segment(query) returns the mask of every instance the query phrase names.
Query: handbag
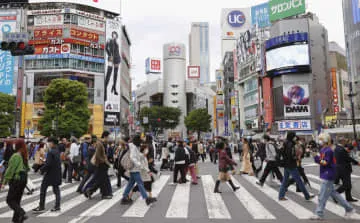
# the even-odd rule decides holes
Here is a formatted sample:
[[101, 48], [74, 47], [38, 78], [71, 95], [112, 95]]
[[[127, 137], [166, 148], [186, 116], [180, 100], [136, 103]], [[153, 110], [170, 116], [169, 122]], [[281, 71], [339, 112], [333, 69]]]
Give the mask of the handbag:
[[79, 155], [75, 156], [74, 156], [72, 160], [72, 163], [80, 163], [81, 161], [81, 156]]
[[126, 170], [130, 170], [133, 169], [134, 165], [134, 164], [131, 159], [130, 156], [130, 149], [128, 149], [123, 156], [120, 161], [121, 166]]

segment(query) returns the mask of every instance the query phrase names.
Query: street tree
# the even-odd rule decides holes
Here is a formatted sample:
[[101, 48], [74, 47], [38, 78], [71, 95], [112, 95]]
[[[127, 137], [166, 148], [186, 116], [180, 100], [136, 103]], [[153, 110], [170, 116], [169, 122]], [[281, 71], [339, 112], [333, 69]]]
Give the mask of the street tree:
[[198, 139], [200, 139], [200, 133], [202, 132], [206, 132], [210, 131], [212, 118], [211, 115], [208, 114], [207, 109], [198, 109], [191, 111], [188, 116], [186, 116], [184, 121], [185, 125], [189, 131], [193, 131], [197, 132], [198, 136]]
[[45, 110], [43, 118], [40, 121], [41, 134], [45, 136], [54, 135], [64, 137], [68, 137], [72, 136], [79, 137], [88, 132], [88, 125], [90, 117], [90, 112], [88, 108], [88, 94], [86, 86], [81, 82], [65, 79], [54, 79], [46, 89], [44, 98]]
[[10, 95], [6, 94], [0, 92], [0, 137], [5, 137], [10, 136], [11, 132], [11, 126], [14, 126], [15, 101], [15, 97]]
[[166, 129], [175, 129], [176, 127], [179, 123], [181, 114], [181, 110], [178, 108], [169, 107], [163, 106], [153, 106], [151, 107], [143, 107], [140, 112], [140, 116], [141, 124], [145, 129], [147, 131], [151, 131], [155, 129], [163, 130]]

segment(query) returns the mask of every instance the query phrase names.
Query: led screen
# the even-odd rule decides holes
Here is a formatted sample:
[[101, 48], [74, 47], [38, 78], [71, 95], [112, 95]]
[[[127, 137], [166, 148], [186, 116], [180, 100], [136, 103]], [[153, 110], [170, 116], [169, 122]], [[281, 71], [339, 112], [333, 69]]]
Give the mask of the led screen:
[[299, 45], [293, 45], [281, 47], [270, 50], [266, 52], [266, 65], [267, 71], [278, 70], [285, 68], [287, 68], [299, 66], [306, 66], [310, 65], [309, 50], [309, 48], [307, 44], [303, 44]]

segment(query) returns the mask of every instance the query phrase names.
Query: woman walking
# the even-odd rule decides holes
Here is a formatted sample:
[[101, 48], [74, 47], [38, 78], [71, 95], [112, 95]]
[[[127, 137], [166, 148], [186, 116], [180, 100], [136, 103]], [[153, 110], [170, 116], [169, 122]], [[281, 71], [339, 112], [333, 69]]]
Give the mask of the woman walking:
[[8, 166], [4, 176], [4, 184], [9, 183], [9, 189], [6, 201], [9, 206], [14, 212], [12, 222], [24, 222], [28, 218], [25, 212], [20, 206], [22, 196], [27, 183], [27, 173], [29, 169], [28, 164], [28, 156], [26, 146], [24, 140], [17, 140], [15, 143], [15, 153], [11, 157], [8, 163]]
[[[169, 169], [168, 161], [169, 157], [169, 150], [167, 146], [167, 142], [164, 142], [162, 146], [162, 150], [161, 155], [162, 163], [160, 169], [160, 171], [165, 169]], [[160, 143], [159, 147], [161, 145]]]
[[231, 159], [230, 159], [225, 150], [225, 144], [222, 142], [220, 142], [216, 144], [216, 148], [219, 152], [219, 178], [216, 182], [215, 186], [214, 193], [221, 193], [219, 190], [219, 186], [221, 181], [225, 182], [226, 181], [230, 184], [234, 192], [240, 188], [239, 186], [235, 186], [232, 181], [228, 172], [229, 171], [229, 167], [233, 165], [237, 166], [237, 163]]
[[250, 159], [251, 160], [250, 146], [248, 140], [245, 138], [243, 138], [242, 153], [242, 166], [240, 172], [240, 174], [249, 174], [249, 176], [254, 176], [252, 166]]

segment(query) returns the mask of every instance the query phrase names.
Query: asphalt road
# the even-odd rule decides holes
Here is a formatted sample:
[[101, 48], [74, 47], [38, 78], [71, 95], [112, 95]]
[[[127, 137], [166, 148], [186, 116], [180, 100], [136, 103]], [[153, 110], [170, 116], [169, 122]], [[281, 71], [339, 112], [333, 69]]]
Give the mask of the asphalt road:
[[[316, 206], [317, 198], [310, 202], [306, 202], [302, 194], [295, 192], [295, 186], [291, 187], [287, 193], [288, 201], [282, 202], [277, 201], [279, 186], [276, 180], [267, 182], [263, 189], [255, 185], [256, 177], [233, 175], [233, 181], [242, 188], [235, 194], [227, 184], [222, 183], [220, 187], [222, 194], [216, 194], [212, 193], [217, 175], [217, 166], [207, 161], [205, 163], [199, 162], [200, 169], [199, 174], [201, 178], [198, 185], [168, 185], [173, 180], [170, 172], [164, 171], [160, 177], [155, 182], [153, 186], [153, 194], [158, 198], [158, 202], [148, 208], [138, 194], [134, 195], [135, 202], [129, 206], [120, 205], [121, 196], [124, 188], [116, 189], [116, 180], [112, 178], [114, 197], [110, 200], [101, 200], [100, 195], [96, 195], [91, 201], [76, 193], [77, 183], [69, 184], [62, 184], [61, 188], [62, 198], [62, 211], [54, 213], [47, 212], [40, 215], [34, 214], [30, 211], [38, 205], [41, 176], [31, 172], [30, 177], [34, 182], [37, 189], [33, 195], [24, 195], [22, 203], [23, 207], [28, 213], [29, 219], [25, 222], [34, 223], [50, 222], [59, 223], [81, 223], [85, 222], [90, 223], [108, 222], [135, 223], [139, 222], [156, 223], [169, 223], [192, 222], [204, 223], [213, 222], [225, 223], [252, 222], [277, 222], [281, 223], [312, 222], [308, 220]], [[311, 193], [317, 194], [320, 186], [319, 173], [319, 167], [313, 164], [312, 159], [304, 159], [304, 166], [312, 185]], [[344, 210], [339, 206], [329, 201], [325, 213], [327, 222], [343, 222]], [[6, 191], [1, 191], [0, 196], [0, 222], [11, 222], [12, 211], [8, 207], [6, 203]], [[353, 188], [353, 196], [360, 199], [360, 167], [354, 167]], [[54, 204], [51, 187], [48, 191], [45, 209], [50, 210]], [[346, 222], [360, 222], [360, 215], [356, 215], [354, 219]], [[353, 205], [360, 214], [360, 201]]]

